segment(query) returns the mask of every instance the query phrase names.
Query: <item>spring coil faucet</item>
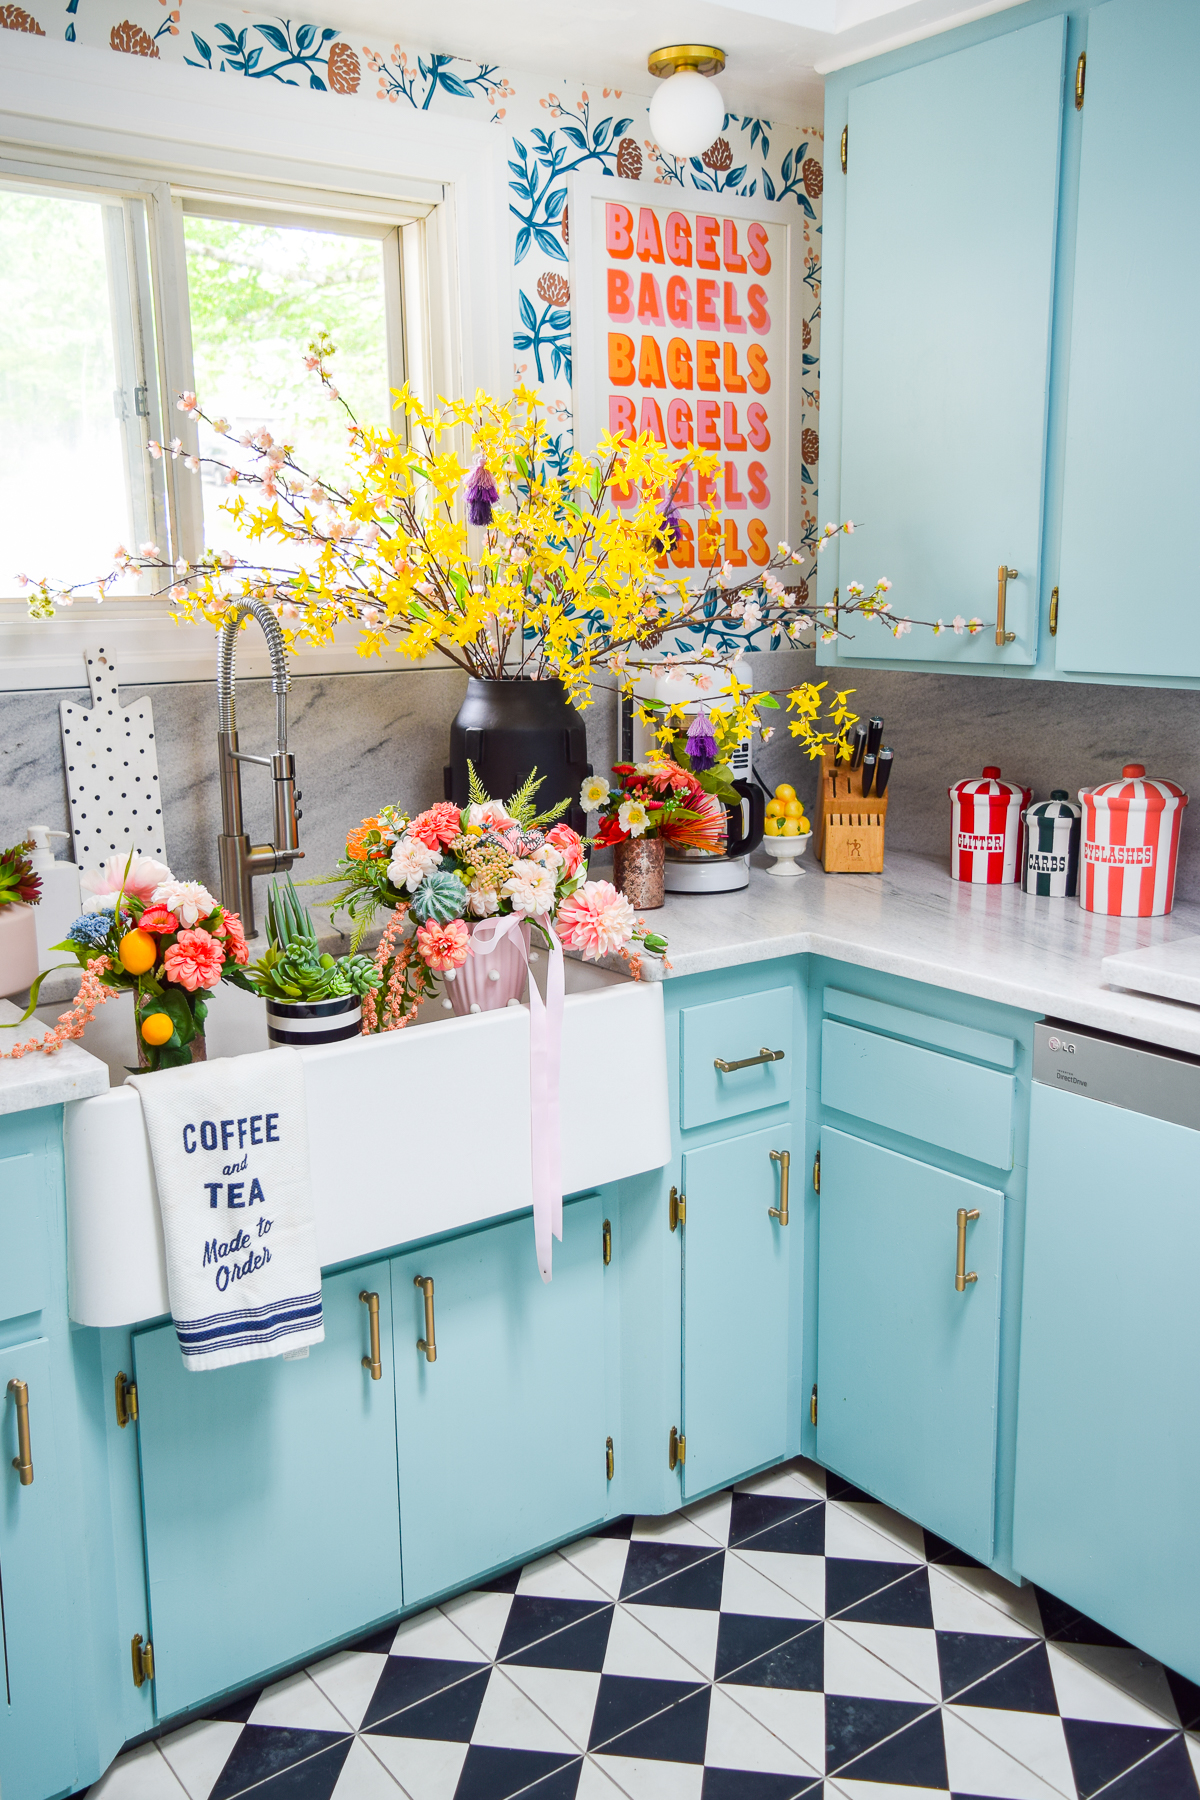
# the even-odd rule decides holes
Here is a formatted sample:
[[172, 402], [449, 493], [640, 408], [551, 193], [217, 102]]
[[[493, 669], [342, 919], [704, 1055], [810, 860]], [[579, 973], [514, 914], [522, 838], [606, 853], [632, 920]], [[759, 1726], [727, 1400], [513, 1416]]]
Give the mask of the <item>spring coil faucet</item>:
[[[300, 794], [295, 785], [295, 759], [287, 750], [287, 693], [290, 682], [286, 648], [280, 626], [270, 609], [260, 599], [238, 601], [222, 627], [219, 641], [217, 679], [219, 768], [221, 792], [222, 828], [218, 843], [222, 903], [239, 913], [247, 938], [255, 935], [252, 877], [289, 869], [304, 853], [299, 848]], [[239, 751], [234, 698], [235, 639], [243, 619], [250, 616], [257, 620], [266, 638], [271, 664], [271, 686], [275, 696], [277, 747], [271, 756], [255, 756]], [[258, 764], [271, 769], [274, 799], [274, 843], [252, 845], [244, 828], [240, 768], [242, 761]]]

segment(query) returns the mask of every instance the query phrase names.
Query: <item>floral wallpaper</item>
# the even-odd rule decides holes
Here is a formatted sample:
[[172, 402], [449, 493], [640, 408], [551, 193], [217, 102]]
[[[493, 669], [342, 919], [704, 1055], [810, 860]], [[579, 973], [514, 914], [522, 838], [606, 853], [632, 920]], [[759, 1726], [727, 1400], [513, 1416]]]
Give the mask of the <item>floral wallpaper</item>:
[[803, 487], [806, 497], [801, 542], [815, 541], [819, 434], [820, 215], [823, 180], [823, 132], [749, 116], [727, 114], [722, 133], [701, 156], [682, 159], [663, 151], [650, 137], [649, 96], [594, 89], [567, 78], [551, 87], [543, 77], [377, 38], [368, 43], [329, 24], [265, 16], [196, 0], [28, 0], [27, 5], [0, 4], [0, 29], [54, 36], [213, 73], [328, 92], [333, 104], [381, 104], [483, 119], [507, 136], [514, 315], [513, 375], [543, 388], [562, 458], [570, 452], [572, 362], [567, 176], [583, 166], [653, 186], [768, 198], [798, 208], [806, 241], [802, 376], [789, 402], [802, 408]]

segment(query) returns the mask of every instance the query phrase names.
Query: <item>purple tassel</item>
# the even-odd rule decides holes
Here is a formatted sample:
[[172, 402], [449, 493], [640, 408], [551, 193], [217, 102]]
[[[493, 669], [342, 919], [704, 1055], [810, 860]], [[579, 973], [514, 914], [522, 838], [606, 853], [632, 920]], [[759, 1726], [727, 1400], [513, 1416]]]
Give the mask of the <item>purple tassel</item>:
[[712, 768], [717, 760], [717, 746], [710, 718], [706, 711], [701, 710], [695, 716], [689, 728], [686, 743], [686, 751], [695, 772], [702, 773]]
[[499, 497], [499, 490], [482, 457], [476, 463], [469, 478], [466, 489], [467, 517], [470, 524], [478, 526], [490, 526], [493, 521], [492, 507]]
[[660, 524], [656, 534], [662, 544], [664, 553], [669, 553], [679, 539], [680, 515], [672, 501], [668, 500], [664, 506], [660, 515]]

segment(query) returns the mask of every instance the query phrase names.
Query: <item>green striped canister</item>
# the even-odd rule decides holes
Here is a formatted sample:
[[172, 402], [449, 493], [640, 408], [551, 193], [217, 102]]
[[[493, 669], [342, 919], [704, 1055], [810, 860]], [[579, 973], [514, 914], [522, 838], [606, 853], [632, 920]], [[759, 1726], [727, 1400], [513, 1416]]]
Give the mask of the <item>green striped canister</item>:
[[1026, 826], [1025, 857], [1022, 880], [1023, 891], [1046, 897], [1072, 897], [1077, 893], [1082, 808], [1070, 800], [1066, 790], [1052, 790], [1050, 800], [1029, 806], [1023, 814]]

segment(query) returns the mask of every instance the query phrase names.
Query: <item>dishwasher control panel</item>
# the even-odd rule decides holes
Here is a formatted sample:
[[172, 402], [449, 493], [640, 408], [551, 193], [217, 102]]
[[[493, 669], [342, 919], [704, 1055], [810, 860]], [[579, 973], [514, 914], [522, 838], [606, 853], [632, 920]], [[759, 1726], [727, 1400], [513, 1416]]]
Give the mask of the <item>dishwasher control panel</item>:
[[1184, 1054], [1138, 1044], [1048, 1018], [1035, 1026], [1033, 1077], [1035, 1083], [1200, 1131], [1200, 1060]]

